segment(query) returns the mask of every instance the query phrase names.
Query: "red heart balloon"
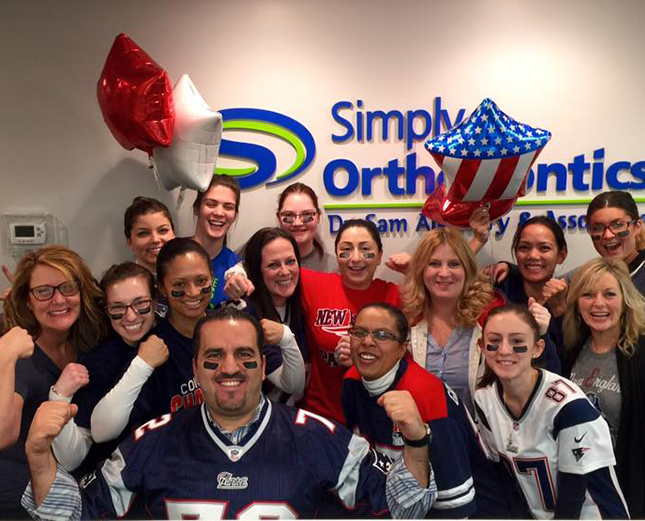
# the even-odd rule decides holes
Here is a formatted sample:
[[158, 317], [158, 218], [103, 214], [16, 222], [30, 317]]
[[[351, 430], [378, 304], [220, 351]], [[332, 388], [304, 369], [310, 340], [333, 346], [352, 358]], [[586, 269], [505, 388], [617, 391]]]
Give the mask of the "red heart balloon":
[[108, 55], [97, 86], [98, 100], [105, 122], [117, 141], [128, 150], [137, 148], [151, 154], [152, 148], [160, 146], [167, 147], [172, 143], [175, 115], [172, 94], [172, 86], [167, 72], [163, 69], [129, 37], [122, 33], [117, 36]]

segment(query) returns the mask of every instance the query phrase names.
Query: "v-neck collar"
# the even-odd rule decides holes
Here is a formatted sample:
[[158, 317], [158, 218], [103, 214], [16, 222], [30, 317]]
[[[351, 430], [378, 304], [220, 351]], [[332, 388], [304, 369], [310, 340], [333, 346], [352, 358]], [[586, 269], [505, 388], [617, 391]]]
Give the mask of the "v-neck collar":
[[531, 393], [527, 402], [518, 417], [515, 416], [509, 407], [508, 407], [503, 398], [503, 386], [498, 382], [496, 382], [496, 387], [497, 395], [506, 412], [514, 423], [519, 423], [526, 417], [538, 391], [542, 384], [543, 378], [543, 371], [538, 369], [538, 377], [535, 385]]
[[205, 402], [201, 406], [201, 414], [206, 431], [215, 443], [227, 456], [233, 462], [239, 461], [255, 444], [263, 433], [267, 426], [271, 417], [272, 407], [270, 400], [265, 399], [258, 417], [246, 426], [249, 430], [243, 437], [239, 445], [235, 444], [215, 426], [209, 416]]

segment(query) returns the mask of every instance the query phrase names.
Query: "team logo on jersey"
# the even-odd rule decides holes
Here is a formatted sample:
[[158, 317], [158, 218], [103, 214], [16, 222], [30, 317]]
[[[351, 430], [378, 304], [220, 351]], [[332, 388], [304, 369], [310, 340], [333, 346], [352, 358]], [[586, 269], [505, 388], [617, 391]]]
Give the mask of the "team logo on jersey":
[[372, 448], [371, 451], [374, 457], [373, 466], [379, 470], [384, 474], [387, 474], [392, 464], [392, 459], [387, 456], [387, 455]]
[[576, 448], [572, 449], [572, 452], [577, 461], [581, 461], [579, 460], [591, 449], [588, 447], [578, 447], [580, 448]]
[[355, 316], [350, 309], [336, 309], [322, 308], [317, 310], [317, 314], [314, 326], [320, 327], [324, 331], [341, 337], [347, 335], [347, 332], [355, 320]]
[[80, 480], [79, 485], [79, 489], [84, 489], [88, 486], [96, 479], [97, 475], [97, 471], [96, 470], [86, 475]]
[[217, 489], [228, 490], [240, 490], [248, 488], [248, 477], [235, 477], [232, 473], [228, 472], [221, 472], [217, 477]]
[[226, 451], [229, 458], [232, 462], [235, 462], [239, 460], [242, 456], [244, 452], [243, 448], [238, 446], [231, 446], [226, 448]]
[[168, 309], [169, 309], [167, 305], [157, 302], [155, 308], [155, 312], [159, 317], [164, 318], [165, 318], [168, 313]]
[[403, 446], [404, 444], [403, 438], [399, 429], [396, 425], [393, 427], [392, 438], [392, 445], [397, 446]]
[[517, 446], [513, 445], [513, 438], [512, 440], [513, 435], [513, 431], [511, 431], [507, 440], [506, 446], [506, 450], [507, 452], [516, 453], [516, 455], [519, 451], [519, 449]]

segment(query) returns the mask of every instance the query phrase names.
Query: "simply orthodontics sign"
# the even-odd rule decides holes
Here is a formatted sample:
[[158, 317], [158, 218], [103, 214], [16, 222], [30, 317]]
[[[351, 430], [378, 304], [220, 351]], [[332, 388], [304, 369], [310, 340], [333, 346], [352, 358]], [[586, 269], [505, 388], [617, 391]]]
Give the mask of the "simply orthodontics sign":
[[[370, 107], [363, 99], [340, 100], [332, 104], [328, 112], [332, 128], [325, 141], [329, 140], [333, 151], [338, 150], [324, 166], [315, 165], [316, 171], [321, 172], [325, 193], [324, 198], [330, 233], [335, 233], [342, 223], [344, 214], [353, 209], [351, 217], [357, 217], [356, 210], [364, 210], [364, 217], [375, 222], [382, 233], [424, 232], [437, 224], [420, 214], [410, 218], [399, 215], [401, 210], [415, 211], [421, 208], [427, 195], [443, 182], [443, 174], [426, 151], [416, 152], [421, 142], [450, 130], [465, 118], [466, 108], [450, 109], [438, 95], [427, 108], [403, 110]], [[541, 162], [534, 164], [527, 178], [527, 197], [518, 199], [516, 206], [522, 210], [519, 216], [520, 222], [536, 214], [548, 214], [566, 230], [587, 228], [583, 209], [567, 213], [557, 212], [554, 207], [586, 204], [597, 193], [607, 190], [630, 190], [638, 203], [645, 188], [645, 160], [626, 159], [606, 161], [606, 146], [596, 146], [592, 152], [583, 152], [561, 162]], [[288, 143], [295, 154], [295, 160], [286, 168], [278, 170], [278, 159], [270, 147], [238, 140], [222, 139], [220, 155], [246, 163], [242, 168], [217, 168], [217, 172], [237, 176], [243, 189], [284, 184], [289, 184], [313, 166], [316, 153], [316, 139], [305, 125], [289, 116], [264, 109], [223, 109], [225, 138], [228, 131], [235, 130], [269, 135]], [[349, 158], [350, 152], [380, 143], [402, 145], [400, 154], [378, 164], [361, 164]], [[506, 231], [510, 220], [507, 215], [493, 224], [494, 236], [499, 239]], [[380, 211], [400, 210], [395, 215], [383, 217], [376, 214]], [[379, 202], [371, 200], [375, 193], [383, 193], [385, 201]], [[522, 207], [537, 207], [537, 211], [529, 211]], [[474, 138], [486, 139], [484, 128], [483, 134]]]

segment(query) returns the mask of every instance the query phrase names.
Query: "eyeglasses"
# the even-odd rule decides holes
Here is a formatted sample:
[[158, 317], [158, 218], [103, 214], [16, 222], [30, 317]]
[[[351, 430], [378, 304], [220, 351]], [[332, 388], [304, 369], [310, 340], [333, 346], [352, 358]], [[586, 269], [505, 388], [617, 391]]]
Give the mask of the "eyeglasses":
[[287, 212], [282, 212], [278, 215], [281, 221], [286, 224], [293, 224], [298, 217], [303, 224], [308, 224], [314, 221], [317, 215], [317, 211], [306, 211], [301, 213]]
[[588, 233], [590, 234], [593, 241], [597, 241], [601, 239], [607, 229], [608, 229], [615, 235], [622, 237], [629, 235], [628, 226], [637, 222], [636, 220], [630, 221], [626, 221], [618, 218], [607, 225], [600, 223], [596, 223], [588, 228]]
[[386, 330], [382, 329], [371, 330], [367, 330], [363, 328], [352, 328], [348, 331], [350, 336], [358, 340], [364, 340], [370, 333], [376, 342], [383, 342], [395, 340], [399, 342], [404, 342], [406, 339], [398, 336]]
[[131, 308], [137, 315], [145, 315], [151, 312], [152, 306], [152, 299], [148, 298], [136, 299], [130, 305], [120, 304], [114, 304], [108, 305], [106, 309], [109, 316], [112, 320], [121, 320], [126, 315], [129, 308]]
[[52, 299], [56, 290], [63, 296], [68, 297], [75, 295], [80, 291], [80, 287], [77, 281], [66, 281], [56, 286], [52, 285], [42, 285], [34, 287], [29, 290], [37, 301], [46, 301]]

